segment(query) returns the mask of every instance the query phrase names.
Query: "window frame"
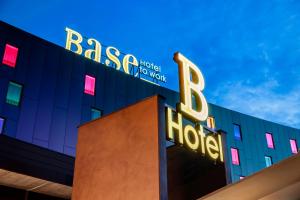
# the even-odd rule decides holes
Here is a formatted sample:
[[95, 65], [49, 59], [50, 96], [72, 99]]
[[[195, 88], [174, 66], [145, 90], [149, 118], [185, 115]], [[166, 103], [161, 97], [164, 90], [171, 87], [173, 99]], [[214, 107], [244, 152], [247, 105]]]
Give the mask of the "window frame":
[[[266, 132], [265, 135], [266, 140], [267, 144], [267, 147], [270, 149], [275, 149], [275, 146], [273, 134], [269, 132]], [[271, 139], [271, 141], [268, 140]], [[268, 137], [269, 136], [271, 137]]]
[[[84, 93], [92, 96], [95, 96], [96, 90], [96, 77], [93, 76], [88, 74], [85, 74], [84, 83]], [[91, 91], [90, 89], [88, 84], [86, 84], [90, 81], [93, 80], [93, 88]]]
[[[91, 107], [90, 112], [91, 110], [91, 120], [95, 120], [101, 118], [103, 115], [103, 111], [104, 110], [100, 109], [94, 107]], [[92, 117], [93, 113], [93, 110], [99, 111], [100, 112], [100, 116], [96, 118], [93, 119]]]
[[[3, 57], [2, 60], [2, 64], [12, 68], [15, 68], [17, 64], [17, 61], [19, 53], [19, 48], [15, 46], [10, 44], [11, 43], [6, 43], [4, 49]], [[12, 64], [11, 61], [6, 59], [7, 54], [9, 53], [8, 50], [9, 52], [8, 48], [11, 48], [16, 49], [16, 53], [14, 62]]]
[[[239, 149], [237, 148], [232, 147], [230, 148], [231, 154], [231, 163], [234, 165], [240, 166], [240, 162]], [[234, 156], [235, 157], [233, 152], [237, 153], [236, 154], [236, 156], [237, 160], [234, 160]]]
[[[292, 154], [296, 154], [300, 151], [298, 149], [297, 140], [296, 139], [289, 139], [290, 143], [290, 146]], [[296, 152], [294, 152], [293, 145], [292, 144], [292, 140], [294, 143]]]
[[[233, 129], [234, 139], [238, 141], [242, 141], [243, 137], [242, 139], [242, 132], [241, 125], [236, 123], [233, 123]], [[236, 130], [235, 127], [238, 127], [239, 133], [239, 137], [237, 137], [235, 130]]]
[[[264, 155], [266, 156], [264, 156], [265, 160], [265, 166], [268, 167], [272, 166], [273, 164], [273, 160], [271, 156]], [[268, 157], [271, 164], [269, 166], [267, 163], [267, 159]]]
[[[6, 94], [5, 101], [6, 103], [13, 106], [19, 107], [22, 100], [23, 93], [24, 87], [24, 85], [14, 81], [10, 81], [9, 80]], [[14, 103], [14, 100], [10, 100], [9, 101], [8, 96], [10, 85], [20, 86], [21, 89], [20, 90], [19, 99], [18, 97], [18, 102], [16, 103]]]
[[0, 116], [0, 120], [3, 120], [2, 127], [0, 127], [0, 135], [3, 134], [4, 128], [5, 128], [6, 118]]

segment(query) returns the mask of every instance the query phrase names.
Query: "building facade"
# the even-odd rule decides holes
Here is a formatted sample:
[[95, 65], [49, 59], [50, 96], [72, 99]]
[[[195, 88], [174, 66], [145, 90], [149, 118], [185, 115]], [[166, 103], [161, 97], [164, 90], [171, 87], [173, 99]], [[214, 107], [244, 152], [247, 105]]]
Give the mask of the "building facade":
[[[76, 153], [77, 133], [77, 127], [82, 124], [125, 107], [147, 97], [157, 94], [165, 97], [168, 105], [175, 107], [180, 95], [174, 91], [155, 85], [100, 63], [95, 62], [16, 28], [1, 21], [0, 23], [0, 129], [1, 134], [74, 157]], [[298, 148], [300, 141], [300, 130], [253, 117], [218, 106], [209, 103], [209, 117], [205, 125], [210, 128], [222, 130], [225, 134], [225, 163], [228, 174], [228, 182], [235, 182], [298, 152]]]

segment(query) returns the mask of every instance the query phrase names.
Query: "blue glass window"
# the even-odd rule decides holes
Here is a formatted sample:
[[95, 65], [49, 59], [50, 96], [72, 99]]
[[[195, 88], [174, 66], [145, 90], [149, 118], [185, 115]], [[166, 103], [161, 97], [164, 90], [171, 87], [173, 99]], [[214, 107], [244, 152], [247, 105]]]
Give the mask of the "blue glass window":
[[233, 126], [234, 130], [234, 136], [236, 140], [241, 140], [242, 138], [241, 132], [241, 128], [240, 125], [236, 124], [233, 124], [234, 128]]
[[268, 167], [272, 165], [272, 158], [269, 156], [265, 156], [265, 161], [266, 167]]
[[102, 114], [101, 110], [100, 110], [93, 108], [91, 110], [91, 120], [93, 120], [101, 117]]
[[9, 82], [8, 90], [7, 92], [6, 99], [6, 103], [13, 105], [18, 106], [20, 102], [22, 90], [22, 85], [20, 85], [16, 83], [12, 82]]
[[6, 121], [2, 118], [0, 118], [0, 135], [3, 131], [4, 125], [4, 121]]

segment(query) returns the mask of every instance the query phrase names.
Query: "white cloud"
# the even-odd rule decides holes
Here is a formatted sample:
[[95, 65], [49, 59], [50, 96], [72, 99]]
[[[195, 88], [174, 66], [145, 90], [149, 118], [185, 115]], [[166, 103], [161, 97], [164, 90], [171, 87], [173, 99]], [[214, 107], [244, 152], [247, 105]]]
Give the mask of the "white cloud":
[[268, 80], [258, 85], [249, 85], [246, 81], [232, 82], [228, 82], [223, 85], [214, 92], [212, 102], [230, 109], [261, 118], [271, 121], [294, 127], [299, 128], [300, 126], [300, 87], [296, 87], [292, 90], [289, 91], [284, 94], [281, 94], [275, 91], [280, 86], [276, 80]]

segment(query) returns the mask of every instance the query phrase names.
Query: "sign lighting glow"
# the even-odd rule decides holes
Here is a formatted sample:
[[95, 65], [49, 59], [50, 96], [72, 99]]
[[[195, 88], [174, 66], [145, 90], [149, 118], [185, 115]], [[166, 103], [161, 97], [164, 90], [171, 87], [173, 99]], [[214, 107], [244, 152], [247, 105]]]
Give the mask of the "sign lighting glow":
[[[192, 150], [207, 155], [214, 160], [218, 160], [224, 163], [223, 154], [222, 139], [220, 134], [216, 134], [213, 132], [205, 133], [203, 126], [199, 122], [207, 120], [208, 114], [208, 104], [202, 92], [204, 88], [204, 79], [202, 74], [198, 67], [180, 53], [175, 53], [174, 57], [174, 61], [178, 64], [179, 70], [180, 99], [180, 101], [176, 112], [167, 106], [166, 108], [167, 139], [183, 145]], [[189, 121], [194, 123], [193, 127], [191, 124], [183, 125], [183, 116], [187, 118]]]
[[[105, 55], [102, 55], [102, 46], [100, 42], [93, 38], [88, 38], [85, 42], [85, 38], [78, 32], [69, 28], [66, 28], [67, 35], [65, 48], [76, 53], [76, 54], [83, 55], [87, 58], [95, 61], [101, 64], [101, 60], [104, 59], [103, 62], [104, 65], [115, 67], [116, 70], [120, 70], [127, 74], [130, 74], [141, 79], [152, 83], [158, 85], [158, 82], [165, 83], [168, 81], [165, 75], [161, 73], [161, 67], [151, 62], [143, 60], [138, 61], [134, 55], [130, 54], [125, 54], [121, 59], [121, 52], [117, 48], [110, 46], [106, 47], [105, 51]], [[86, 50], [83, 46], [88, 44], [88, 48]]]

